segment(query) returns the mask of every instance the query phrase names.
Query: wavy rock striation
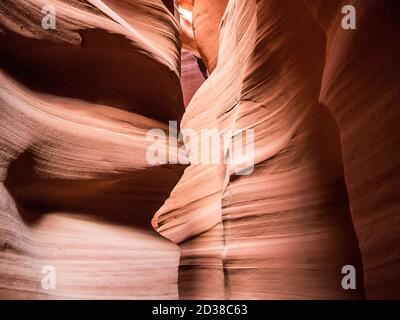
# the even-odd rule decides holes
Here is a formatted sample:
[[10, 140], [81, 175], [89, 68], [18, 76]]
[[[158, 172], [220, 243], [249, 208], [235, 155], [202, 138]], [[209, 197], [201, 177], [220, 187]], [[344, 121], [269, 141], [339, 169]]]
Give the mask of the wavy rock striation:
[[[146, 150], [150, 142], [146, 138], [147, 131], [153, 128], [168, 129], [167, 120], [179, 120], [184, 109], [180, 81], [180, 53], [179, 28], [174, 17], [161, 1], [8, 1], [0, 3], [0, 62], [0, 294], [1, 298], [57, 299], [62, 298], [101, 298], [174, 299], [178, 297], [177, 284], [179, 249], [151, 229], [150, 219], [165, 200], [183, 172], [177, 165], [151, 166], [146, 159]], [[55, 6], [57, 26], [55, 30], [44, 30], [41, 25], [42, 8], [44, 4]], [[41, 282], [49, 265], [56, 269], [56, 286], [47, 291]]]
[[[330, 110], [338, 125], [340, 132], [345, 177], [351, 208], [351, 212], [363, 259], [366, 295], [372, 299], [400, 299], [400, 251], [398, 245], [400, 238], [399, 194], [400, 188], [400, 139], [398, 135], [400, 86], [399, 5], [398, 1], [359, 1], [330, 1], [322, 6], [320, 1], [308, 0], [307, 4], [326, 34], [327, 44], [326, 61], [319, 100]], [[357, 14], [357, 29], [349, 31], [341, 28], [341, 7], [351, 4], [355, 7]]]
[[[358, 30], [343, 30], [341, 25], [343, 1], [261, 1], [230, 0], [218, 29], [215, 25], [209, 34], [220, 34], [218, 57], [213, 56], [216, 66], [211, 75], [193, 97], [183, 117], [182, 128], [201, 130], [208, 128], [238, 132], [253, 128], [255, 137], [254, 172], [248, 176], [235, 176], [239, 163], [206, 166], [192, 162], [193, 155], [199, 153], [199, 145], [187, 136], [184, 140], [191, 164], [165, 204], [156, 214], [152, 222], [159, 232], [180, 245], [182, 252], [180, 271], [180, 298], [283, 299], [324, 298], [398, 298], [399, 294], [398, 217], [395, 213], [399, 209], [398, 192], [399, 140], [396, 130], [399, 114], [396, 107], [399, 95], [398, 26], [395, 3], [374, 1], [367, 5], [362, 1], [351, 1], [358, 13]], [[345, 265], [353, 265], [357, 271], [357, 290], [343, 290], [341, 269]], [[204, 13], [204, 21], [215, 15], [213, 11]], [[231, 154], [228, 147], [219, 157], [226, 158]], [[196, 16], [193, 12], [193, 23], [196, 37]], [[198, 48], [202, 48], [203, 39], [199, 35]], [[231, 135], [232, 146], [239, 137]], [[216, 43], [213, 38], [206, 44]]]
[[[0, 299], [120, 298], [125, 299], [326, 299], [400, 298], [399, 150], [399, 8], [397, 0], [287, 0], [162, 0], [21, 0], [0, 2]], [[175, 138], [161, 138], [168, 156], [176, 154], [181, 163], [189, 161], [188, 167], [178, 164], [150, 165], [145, 155], [151, 142], [146, 137], [150, 129], [168, 130], [168, 121], [178, 121], [183, 132], [183, 143]], [[357, 289], [342, 289], [342, 267], [351, 264], [357, 271]], [[353, 5], [357, 14], [357, 29], [344, 30], [341, 23], [344, 5]], [[45, 4], [56, 8], [57, 29], [47, 31], [41, 26]], [[240, 139], [243, 132], [253, 132], [254, 151], [236, 156], [234, 147], [250, 145]], [[48, 289], [41, 283], [49, 265], [56, 271], [56, 287]], [[205, 130], [218, 134], [212, 137], [192, 135]]]

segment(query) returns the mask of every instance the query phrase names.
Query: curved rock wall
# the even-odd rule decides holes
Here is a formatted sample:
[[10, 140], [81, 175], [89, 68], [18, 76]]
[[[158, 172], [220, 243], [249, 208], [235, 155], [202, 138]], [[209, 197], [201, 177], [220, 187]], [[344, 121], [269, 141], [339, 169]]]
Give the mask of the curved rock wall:
[[[287, 0], [177, 0], [62, 0], [33, 0], [1, 2], [0, 10], [0, 299], [120, 298], [163, 299], [349, 299], [400, 298], [399, 201], [399, 73], [399, 6], [397, 0]], [[179, 121], [184, 143], [173, 137], [158, 142], [168, 142], [167, 156], [174, 153], [188, 167], [178, 164], [150, 165], [145, 155], [151, 142], [145, 137], [151, 128], [168, 130], [168, 121]], [[341, 284], [344, 265], [353, 265], [357, 273], [357, 289], [344, 291]], [[43, 5], [55, 6], [58, 27], [48, 31], [42, 28]], [[344, 5], [355, 6], [357, 29], [344, 30], [341, 23]], [[254, 151], [237, 156], [235, 151], [243, 132], [253, 132]], [[43, 288], [42, 280], [49, 265], [56, 271], [57, 288]], [[217, 135], [195, 136], [206, 130]]]
[[[180, 53], [179, 28], [174, 18], [161, 1], [3, 1], [0, 5], [0, 62], [0, 299], [57, 299], [61, 298], [124, 299], [178, 299], [177, 280], [180, 248], [163, 238], [151, 228], [150, 219], [165, 200], [183, 172], [177, 165], [158, 167], [149, 165], [146, 156], [148, 130], [155, 128], [168, 129], [167, 120], [179, 119], [184, 110], [180, 82]], [[42, 8], [45, 4], [54, 6], [57, 16], [56, 30], [43, 30], [41, 24]], [[49, 266], [56, 269], [55, 287], [49, 289], [41, 284]]]
[[[191, 100], [183, 119], [181, 127], [199, 130], [210, 128], [241, 130], [255, 129], [255, 169], [251, 176], [235, 176], [237, 163], [204, 167], [192, 163], [166, 203], [155, 216], [153, 223], [163, 235], [180, 244], [182, 251], [180, 274], [180, 297], [185, 298], [363, 298], [398, 298], [399, 278], [397, 236], [398, 187], [399, 139], [396, 131], [399, 115], [395, 104], [399, 96], [398, 25], [395, 2], [353, 1], [357, 14], [358, 30], [344, 30], [341, 26], [342, 8], [346, 3], [339, 1], [252, 1], [230, 0], [221, 23], [217, 67]], [[344, 291], [341, 286], [343, 265], [353, 265], [357, 271], [358, 280], [357, 291]], [[187, 137], [185, 144], [190, 156], [198, 152], [198, 146]], [[196, 181], [202, 185], [189, 195], [185, 192]], [[221, 157], [226, 157], [230, 153], [225, 150]], [[379, 116], [383, 109], [386, 116]]]
[[[308, 5], [325, 32], [327, 40], [326, 61], [319, 100], [330, 110], [336, 121], [340, 130], [345, 177], [349, 196], [352, 216], [359, 241], [363, 259], [366, 293], [370, 299], [400, 298], [400, 251], [398, 245], [400, 238], [399, 194], [400, 188], [399, 172], [400, 156], [400, 140], [398, 131], [400, 120], [399, 106], [400, 90], [399, 2], [395, 1], [329, 1], [329, 5], [322, 6], [320, 1], [307, 1]], [[340, 22], [342, 18], [341, 8], [348, 4], [353, 5], [357, 13], [357, 30], [342, 30]]]
[[193, 29], [196, 43], [200, 54], [207, 68], [210, 73], [214, 70], [217, 64], [219, 44], [219, 27], [223, 13], [224, 13], [228, 0], [194, 0], [192, 11], [193, 17]]

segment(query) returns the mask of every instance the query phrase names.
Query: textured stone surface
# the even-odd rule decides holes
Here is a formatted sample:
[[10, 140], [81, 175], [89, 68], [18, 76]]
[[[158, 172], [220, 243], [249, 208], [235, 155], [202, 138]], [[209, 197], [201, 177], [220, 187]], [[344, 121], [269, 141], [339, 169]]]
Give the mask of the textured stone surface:
[[[237, 1], [229, 1], [220, 29], [218, 62], [210, 77], [197, 92], [188, 107], [182, 122], [183, 128], [255, 129], [255, 169], [253, 175], [237, 177], [233, 174], [235, 166], [208, 166], [207, 170], [192, 163], [166, 203], [155, 216], [153, 223], [163, 235], [180, 244], [182, 251], [180, 278], [180, 295], [184, 298], [360, 298], [399, 298], [398, 217], [399, 166], [398, 107], [399, 90], [398, 9], [394, 1], [352, 2], [358, 13], [358, 30], [341, 29], [341, 8], [348, 2], [334, 1]], [[358, 273], [358, 291], [343, 291], [340, 285], [342, 265], [354, 265]], [[185, 142], [190, 157], [197, 149], [188, 138]], [[188, 196], [187, 191], [196, 180], [202, 183]]]
[[195, 93], [204, 81], [205, 79], [200, 69], [197, 58], [190, 52], [182, 49], [182, 61], [181, 76], [181, 80], [184, 102], [185, 106], [187, 106]]
[[[147, 130], [154, 128], [168, 129], [167, 121], [180, 118], [184, 108], [180, 83], [180, 47], [178, 26], [170, 11], [159, 1], [5, 1], [0, 4], [1, 55], [0, 89], [0, 297], [46, 299], [71, 298], [104, 298], [174, 299], [178, 297], [177, 281], [179, 258], [179, 247], [164, 239], [151, 228], [150, 220], [181, 176], [183, 170], [176, 166], [151, 167], [146, 160], [146, 150], [150, 142], [146, 140]], [[57, 30], [44, 31], [41, 27], [41, 9], [44, 4], [54, 4], [57, 15]], [[44, 290], [41, 285], [42, 269], [46, 264], [56, 267], [56, 290]]]
[[[400, 298], [399, 159], [400, 141], [398, 133], [400, 91], [399, 8], [397, 0], [228, 0], [146, 0], [30, 1], [2, 1], [0, 10], [0, 298], [57, 299], [61, 298], [220, 299], [327, 299]], [[146, 161], [147, 131], [153, 128], [168, 130], [168, 120], [178, 120], [184, 132], [179, 158], [191, 162], [187, 167], [175, 164], [152, 166]], [[254, 169], [251, 175], [236, 175], [249, 155], [234, 159], [232, 146], [239, 141], [238, 131], [254, 129]], [[216, 152], [219, 163], [206, 164], [196, 160], [207, 138], [195, 139], [187, 130], [219, 130], [218, 142], [223, 143], [227, 131], [230, 144], [224, 148], [210, 147], [208, 153]], [[44, 291], [40, 284], [43, 265], [55, 265], [57, 272], [57, 289]], [[53, 4], [57, 11], [57, 30], [42, 30], [42, 5]], [[344, 30], [341, 26], [342, 6], [352, 4], [357, 12], [357, 30]], [[343, 265], [354, 265], [357, 271], [357, 289], [345, 291], [341, 286]], [[199, 67], [201, 57], [210, 75], [206, 80]], [[172, 144], [181, 144], [171, 137]]]
[[193, 4], [192, 12], [193, 18], [193, 29], [196, 42], [199, 52], [204, 61], [205, 64], [210, 73], [215, 69], [217, 63], [219, 44], [219, 28], [221, 20], [227, 4], [229, 0], [196, 0]]
[[[329, 1], [326, 6], [315, 0], [306, 2], [327, 35], [327, 57], [319, 100], [331, 111], [340, 129], [345, 177], [350, 201], [352, 216], [362, 252], [364, 267], [365, 286], [368, 298], [400, 298], [400, 204], [399, 200], [400, 184], [400, 141], [399, 132], [400, 114], [399, 110], [400, 92], [400, 45], [399, 36], [400, 32], [399, 19], [400, 6], [398, 1], [368, 1], [368, 5], [363, 1]], [[352, 4], [357, 10], [357, 29], [353, 31], [344, 31], [340, 25], [341, 18], [340, 9], [347, 4]]]

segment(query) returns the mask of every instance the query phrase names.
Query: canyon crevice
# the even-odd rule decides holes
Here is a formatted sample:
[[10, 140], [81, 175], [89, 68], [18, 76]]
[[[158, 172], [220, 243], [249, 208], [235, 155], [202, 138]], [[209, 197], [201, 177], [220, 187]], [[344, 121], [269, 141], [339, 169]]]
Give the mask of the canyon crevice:
[[[400, 299], [400, 182], [399, 161], [400, 85], [399, 6], [396, 0], [192, 0], [5, 0], [0, 7], [0, 299]], [[154, 128], [168, 133], [170, 121], [176, 121], [183, 133], [182, 138], [167, 135], [157, 142], [178, 159], [175, 163], [150, 164], [146, 156], [150, 145], [147, 133]], [[195, 139], [184, 130], [217, 130], [219, 143], [206, 150], [210, 154], [216, 154], [219, 161], [209, 165], [195, 160], [207, 138]], [[245, 166], [251, 155], [235, 158], [234, 146], [245, 145], [240, 133], [253, 131], [252, 167]], [[351, 264], [357, 272], [357, 289], [342, 289], [342, 267]], [[352, 4], [358, 13], [356, 30], [342, 28], [343, 6]], [[43, 266], [51, 265], [57, 272], [57, 287], [49, 291], [42, 287]], [[56, 8], [56, 29], [43, 29], [44, 5]]]

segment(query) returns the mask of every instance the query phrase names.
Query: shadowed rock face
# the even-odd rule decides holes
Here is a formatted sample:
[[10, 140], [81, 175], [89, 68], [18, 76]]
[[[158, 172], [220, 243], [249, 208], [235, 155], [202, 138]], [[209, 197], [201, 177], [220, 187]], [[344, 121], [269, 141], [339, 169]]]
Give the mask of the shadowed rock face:
[[[134, 0], [44, 1], [2, 1], [0, 8], [0, 299], [58, 299], [62, 298], [139, 299], [324, 299], [400, 298], [399, 201], [399, 80], [398, 5], [396, 1], [249, 0], [189, 1]], [[177, 158], [191, 162], [188, 167], [178, 164], [150, 165], [145, 156], [151, 142], [145, 137], [150, 129], [157, 128], [167, 131], [169, 120], [179, 121], [182, 129], [231, 131], [228, 147], [217, 151], [219, 164], [196, 163], [195, 156], [202, 145], [185, 134]], [[239, 131], [254, 129], [254, 171], [249, 175], [236, 175], [239, 163], [231, 159]], [[341, 25], [343, 5], [352, 4], [357, 11], [357, 30], [344, 30]], [[56, 30], [42, 29], [42, 6], [54, 5], [58, 17]], [[357, 289], [345, 291], [341, 285], [344, 265], [353, 265], [357, 272]], [[43, 266], [55, 266], [57, 287], [48, 291], [41, 285]], [[180, 148], [181, 141], [169, 140]]]
[[[179, 29], [174, 17], [161, 1], [45, 1], [5, 1], [0, 6], [0, 54], [1, 58], [0, 85], [0, 227], [0, 298], [38, 298], [42, 299], [75, 298], [178, 299], [177, 281], [179, 258], [179, 248], [156, 233], [151, 227], [150, 221], [156, 211], [163, 203], [182, 174], [183, 168], [176, 165], [151, 167], [146, 160], [146, 150], [150, 142], [146, 140], [147, 131], [153, 128], [167, 129], [169, 120], [179, 120], [184, 110], [180, 81], [180, 52]], [[45, 31], [41, 26], [43, 4], [54, 4], [57, 15], [57, 29]], [[57, 274], [55, 290], [44, 290], [41, 284], [42, 268], [47, 265], [55, 266]]]
[[205, 63], [210, 73], [215, 69], [218, 57], [219, 41], [219, 25], [227, 4], [229, 0], [195, 0], [192, 8], [193, 16], [193, 29], [197, 45], [199, 52]]
[[[217, 64], [210, 77], [197, 92], [187, 109], [182, 122], [183, 128], [255, 129], [255, 169], [253, 175], [237, 177], [230, 166], [214, 166], [207, 169], [191, 164], [166, 203], [157, 213], [153, 222], [162, 234], [180, 244], [182, 251], [180, 271], [180, 296], [186, 298], [363, 298], [399, 298], [398, 215], [398, 192], [399, 138], [397, 133], [399, 86], [398, 13], [395, 2], [331, 1], [237, 1], [228, 2], [219, 30], [215, 29], [213, 34], [219, 33]], [[344, 264], [354, 265], [358, 271], [358, 290], [345, 291], [340, 287], [341, 269]], [[345, 30], [341, 28], [342, 8], [346, 3], [356, 7], [358, 25], [356, 30]], [[184, 190], [195, 181], [203, 181], [189, 199]], [[187, 141], [187, 150], [197, 151], [196, 146]], [[216, 12], [205, 12], [203, 18], [212, 17]], [[193, 11], [193, 26], [197, 23]]]
[[[308, 1], [308, 5], [326, 34], [327, 44], [327, 56], [319, 99], [329, 110], [337, 122], [340, 132], [343, 154], [344, 171], [354, 225], [358, 237], [364, 265], [365, 286], [368, 298], [376, 299], [389, 298], [400, 298], [400, 250], [398, 245], [400, 238], [399, 193], [400, 189], [399, 170], [400, 155], [399, 122], [400, 75], [399, 18], [399, 1], [369, 1], [368, 6], [362, 1], [330, 1], [328, 6], [324, 8], [316, 1]], [[347, 32], [341, 28], [339, 23], [341, 16], [335, 7], [340, 7], [350, 3], [357, 9], [357, 31]]]
[[185, 106], [187, 106], [198, 89], [202, 84], [204, 82], [205, 78], [200, 68], [199, 63], [201, 63], [199, 59], [188, 51], [183, 49], [182, 52], [182, 65], [181, 78], [182, 88]]

